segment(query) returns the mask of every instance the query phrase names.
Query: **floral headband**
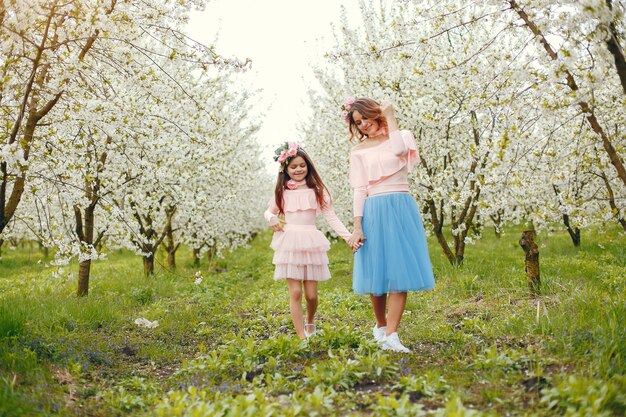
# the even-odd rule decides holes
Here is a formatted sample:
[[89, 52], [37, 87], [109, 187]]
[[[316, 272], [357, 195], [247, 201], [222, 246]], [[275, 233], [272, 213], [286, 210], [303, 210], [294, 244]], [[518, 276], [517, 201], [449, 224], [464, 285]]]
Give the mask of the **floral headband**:
[[274, 160], [280, 164], [279, 171], [284, 172], [287, 166], [287, 162], [289, 158], [296, 156], [297, 152], [300, 148], [296, 142], [285, 142], [282, 146], [276, 149], [275, 152]]
[[345, 100], [344, 104], [342, 107], [342, 113], [341, 115], [343, 120], [345, 124], [349, 124], [349, 113], [353, 103], [357, 100], [356, 99], [352, 97], [347, 97]]

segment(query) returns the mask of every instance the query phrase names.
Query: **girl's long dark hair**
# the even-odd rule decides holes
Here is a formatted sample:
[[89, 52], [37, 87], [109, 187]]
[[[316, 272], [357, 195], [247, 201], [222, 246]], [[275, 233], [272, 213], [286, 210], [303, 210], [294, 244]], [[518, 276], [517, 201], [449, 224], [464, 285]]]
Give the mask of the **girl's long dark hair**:
[[362, 142], [365, 136], [358, 128], [353, 118], [353, 112], [358, 111], [364, 118], [376, 120], [380, 127], [385, 128], [387, 127], [386, 119], [382, 114], [380, 110], [380, 103], [370, 98], [358, 98], [351, 106], [348, 114], [350, 137], [351, 144], [356, 136], [358, 141]]
[[287, 159], [284, 171], [279, 172], [275, 190], [275, 200], [280, 214], [284, 214], [284, 192], [286, 187], [286, 183], [291, 179], [287, 172], [287, 168], [286, 168], [293, 159], [299, 156], [303, 158], [307, 165], [307, 176], [304, 178], [308, 187], [314, 190], [319, 208], [326, 208], [326, 203], [324, 199], [324, 191], [330, 195], [327, 188], [321, 179], [312, 161], [306, 152], [302, 148], [298, 148], [296, 155]]

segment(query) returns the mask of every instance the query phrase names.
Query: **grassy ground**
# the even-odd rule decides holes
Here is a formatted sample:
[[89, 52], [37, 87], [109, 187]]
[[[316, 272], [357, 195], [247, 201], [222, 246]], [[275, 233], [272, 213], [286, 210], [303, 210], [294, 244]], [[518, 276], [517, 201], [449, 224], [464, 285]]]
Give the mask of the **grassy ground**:
[[[518, 231], [510, 231], [500, 239], [490, 236], [468, 247], [463, 268], [449, 267], [433, 239], [431, 253], [437, 281], [435, 291], [410, 295], [400, 334], [412, 354], [382, 353], [370, 340], [373, 318], [367, 298], [353, 295], [350, 288], [351, 255], [344, 244], [334, 244], [330, 252], [332, 280], [320, 285], [319, 334], [305, 344], [294, 337], [289, 317], [285, 283], [272, 281], [270, 233], [261, 234], [247, 247], [209, 265], [192, 266], [190, 253], [182, 249], [175, 273], [157, 267], [156, 277], [143, 278], [141, 259], [127, 252], [111, 252], [107, 260], [94, 263], [89, 297], [75, 298], [76, 266], [50, 267], [35, 246], [3, 251], [0, 267], [0, 416], [27, 415], [92, 416], [138, 415], [187, 416], [332, 415], [363, 416], [409, 415], [618, 416], [626, 414], [626, 291], [626, 238], [614, 229], [583, 233], [583, 246], [575, 249], [564, 232], [540, 233], [542, 296], [534, 300], [528, 296]], [[133, 322], [139, 317], [160, 323], [157, 328], [142, 328]], [[202, 271], [203, 282], [195, 284], [197, 270]]]

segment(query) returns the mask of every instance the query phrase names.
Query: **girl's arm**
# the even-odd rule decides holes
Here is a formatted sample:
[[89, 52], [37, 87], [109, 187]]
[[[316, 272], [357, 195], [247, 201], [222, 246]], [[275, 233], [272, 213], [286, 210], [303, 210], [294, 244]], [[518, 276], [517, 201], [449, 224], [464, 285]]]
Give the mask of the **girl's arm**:
[[274, 231], [283, 231], [282, 223], [278, 217], [278, 213], [279, 211], [274, 198], [272, 198], [268, 203], [268, 207], [264, 213], [264, 216], [269, 225], [271, 226]]
[[345, 226], [338, 217], [335, 212], [332, 206], [332, 202], [330, 196], [325, 193], [324, 197], [325, 203], [325, 207], [321, 210], [324, 215], [327, 222], [335, 232], [347, 242], [351, 235]]

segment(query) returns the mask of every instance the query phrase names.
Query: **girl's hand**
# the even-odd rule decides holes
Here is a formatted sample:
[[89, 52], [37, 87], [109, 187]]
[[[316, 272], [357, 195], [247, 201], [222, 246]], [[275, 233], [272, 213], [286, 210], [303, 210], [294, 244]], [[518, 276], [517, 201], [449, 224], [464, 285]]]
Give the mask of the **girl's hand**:
[[279, 219], [277, 216], [273, 216], [270, 221], [270, 225], [274, 232], [282, 232], [284, 228], [283, 227], [285, 223], [283, 219]]

